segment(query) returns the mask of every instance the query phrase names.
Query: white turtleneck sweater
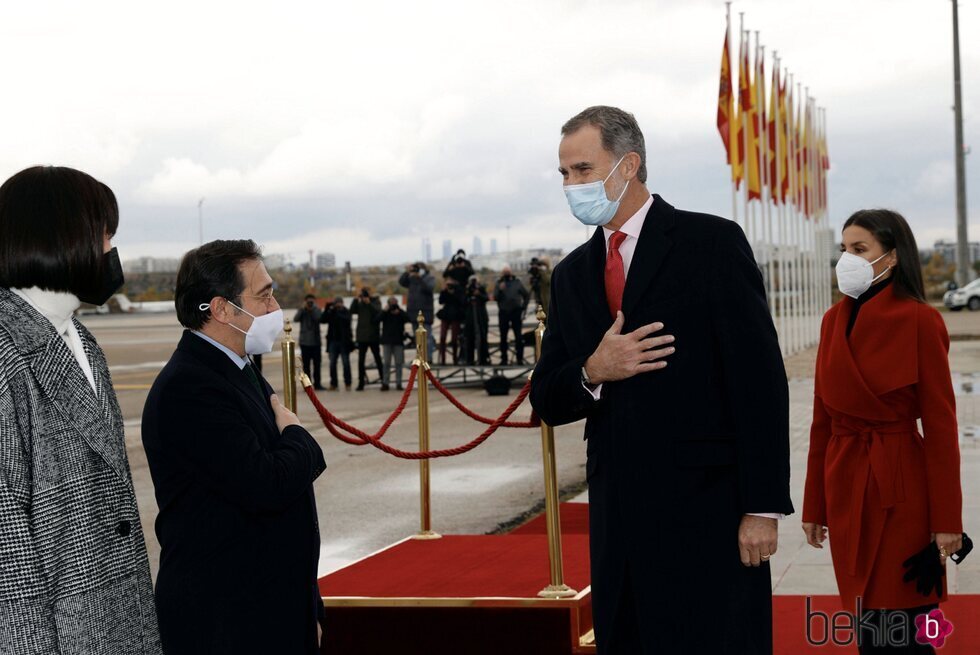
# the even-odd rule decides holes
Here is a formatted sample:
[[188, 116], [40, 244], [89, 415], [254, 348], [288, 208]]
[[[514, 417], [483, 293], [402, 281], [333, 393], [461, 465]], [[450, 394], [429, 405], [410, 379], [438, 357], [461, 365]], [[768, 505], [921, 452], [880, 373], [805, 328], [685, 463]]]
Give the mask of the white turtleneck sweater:
[[56, 331], [63, 339], [75, 358], [97, 396], [97, 391], [91, 366], [85, 351], [78, 331], [72, 319], [75, 311], [79, 308], [81, 303], [75, 295], [65, 292], [53, 292], [34, 287], [27, 289], [12, 289], [12, 291], [29, 304], [50, 322]]

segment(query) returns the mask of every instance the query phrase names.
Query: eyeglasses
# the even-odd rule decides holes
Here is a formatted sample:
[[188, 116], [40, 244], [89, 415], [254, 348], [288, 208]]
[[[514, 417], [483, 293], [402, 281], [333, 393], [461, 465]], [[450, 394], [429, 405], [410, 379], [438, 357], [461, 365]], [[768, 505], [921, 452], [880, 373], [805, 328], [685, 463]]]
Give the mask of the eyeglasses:
[[264, 303], [266, 309], [270, 309], [274, 301], [274, 293], [271, 289], [268, 293], [260, 295], [243, 294], [243, 297], [246, 297], [254, 299]]

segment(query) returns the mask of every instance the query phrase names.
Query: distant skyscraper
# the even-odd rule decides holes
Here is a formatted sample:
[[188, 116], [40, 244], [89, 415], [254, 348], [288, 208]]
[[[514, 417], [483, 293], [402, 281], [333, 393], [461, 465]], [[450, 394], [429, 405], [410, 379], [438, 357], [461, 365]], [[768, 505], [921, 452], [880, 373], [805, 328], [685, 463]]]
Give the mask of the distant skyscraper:
[[280, 254], [275, 253], [264, 256], [264, 264], [268, 270], [277, 270], [285, 268], [289, 262], [285, 254]]
[[497, 241], [494, 237], [490, 241], [490, 256], [494, 256], [498, 254], [498, 248]]
[[325, 253], [318, 253], [316, 257], [316, 269], [323, 270], [336, 268], [336, 259], [335, 254], [323, 252]]
[[431, 242], [429, 238], [425, 238], [423, 246], [423, 261], [427, 263], [432, 261]]
[[452, 256], [452, 244], [451, 240], [443, 240], [443, 259], [448, 261]]
[[471, 255], [478, 256], [482, 255], [482, 242], [479, 236], [475, 236], [473, 239], [473, 244], [472, 251]]

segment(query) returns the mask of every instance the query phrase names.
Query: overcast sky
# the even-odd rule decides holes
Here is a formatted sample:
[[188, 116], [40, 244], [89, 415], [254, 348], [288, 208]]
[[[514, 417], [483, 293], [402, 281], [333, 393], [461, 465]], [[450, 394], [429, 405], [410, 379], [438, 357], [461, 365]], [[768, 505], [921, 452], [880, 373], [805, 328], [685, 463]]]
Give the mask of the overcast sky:
[[[508, 224], [513, 247], [575, 247], [586, 233], [568, 212], [556, 167], [560, 124], [586, 106], [611, 103], [634, 113], [646, 135], [650, 188], [678, 207], [731, 215], [729, 177], [715, 123], [720, 52], [725, 28], [724, 2], [683, 0], [626, 2], [575, 0], [305, 2], [177, 1], [163, 2], [6, 2], [0, 10], [0, 57], [2, 76], [0, 179], [38, 163], [78, 167], [112, 186], [120, 201], [122, 216], [116, 243], [124, 260], [143, 255], [176, 256], [198, 243], [197, 202], [204, 200], [205, 239], [253, 237], [270, 252], [330, 251], [356, 265], [418, 259], [422, 237], [429, 236], [439, 257], [443, 238], [469, 250], [474, 236], [504, 244]], [[838, 225], [854, 209], [876, 205], [899, 209], [912, 223], [921, 248], [955, 232], [951, 2], [947, 0], [747, 0], [733, 4], [733, 23], [744, 10], [747, 24], [827, 109], [831, 168], [829, 188], [832, 223]], [[980, 0], [961, 0], [960, 15], [966, 141], [980, 155]], [[968, 206], [972, 239], [980, 239], [980, 160], [967, 157]]]

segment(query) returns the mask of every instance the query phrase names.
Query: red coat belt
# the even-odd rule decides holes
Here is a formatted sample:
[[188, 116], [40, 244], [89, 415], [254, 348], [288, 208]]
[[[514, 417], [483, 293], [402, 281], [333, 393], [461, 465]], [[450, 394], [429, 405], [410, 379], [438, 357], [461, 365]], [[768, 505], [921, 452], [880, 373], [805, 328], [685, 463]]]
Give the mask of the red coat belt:
[[890, 422], [880, 422], [848, 421], [834, 420], [831, 433], [836, 437], [861, 439], [865, 447], [867, 466], [860, 472], [857, 480], [859, 492], [852, 495], [850, 515], [848, 519], [848, 528], [849, 536], [846, 557], [848, 572], [852, 576], [856, 574], [859, 549], [858, 545], [863, 519], [864, 500], [869, 475], [873, 477], [879, 490], [881, 509], [886, 510], [905, 500], [898, 449], [885, 447], [884, 435], [895, 434], [917, 434], [918, 427], [916, 420], [905, 420]]

